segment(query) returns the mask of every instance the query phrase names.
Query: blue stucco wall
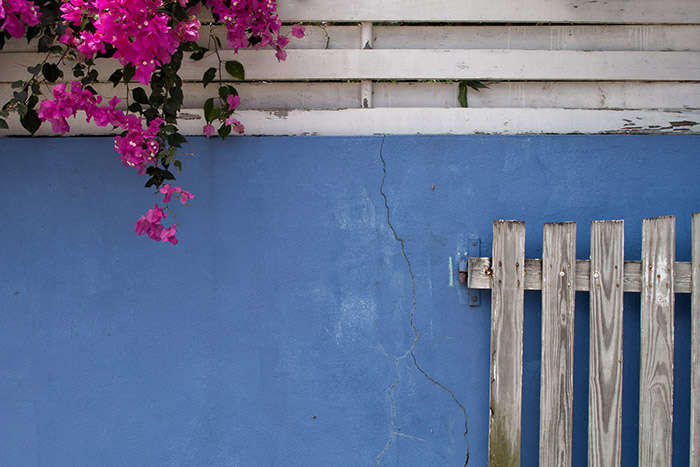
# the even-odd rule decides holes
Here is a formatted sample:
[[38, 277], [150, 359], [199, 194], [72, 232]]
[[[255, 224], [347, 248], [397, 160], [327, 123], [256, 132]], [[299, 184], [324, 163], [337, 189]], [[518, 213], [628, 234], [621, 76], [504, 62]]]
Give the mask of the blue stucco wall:
[[[465, 306], [465, 295], [449, 268], [472, 234], [481, 238], [481, 255], [489, 256], [493, 219], [517, 219], [527, 221], [527, 257], [540, 256], [543, 221], [578, 221], [578, 257], [587, 258], [590, 220], [625, 219], [627, 259], [639, 259], [642, 217], [677, 215], [677, 259], [690, 260], [690, 214], [700, 209], [700, 138], [696, 136], [466, 136], [462, 137], [380, 136], [343, 138], [297, 137], [235, 138], [225, 142], [194, 138], [180, 185], [196, 194], [190, 208], [179, 208], [180, 245], [156, 244], [131, 232], [136, 219], [156, 202], [133, 171], [119, 165], [108, 138], [44, 139], [2, 139], [0, 152], [0, 466], [354, 466], [464, 466], [468, 442], [471, 467], [487, 464], [490, 298], [482, 291], [480, 308]], [[539, 293], [526, 293], [523, 466], [537, 465], [539, 380]], [[690, 318], [688, 297], [677, 295], [674, 466], [688, 463]], [[626, 294], [625, 331], [623, 465], [636, 466], [638, 375], [638, 295]], [[586, 466], [588, 296], [577, 294], [574, 464]]]

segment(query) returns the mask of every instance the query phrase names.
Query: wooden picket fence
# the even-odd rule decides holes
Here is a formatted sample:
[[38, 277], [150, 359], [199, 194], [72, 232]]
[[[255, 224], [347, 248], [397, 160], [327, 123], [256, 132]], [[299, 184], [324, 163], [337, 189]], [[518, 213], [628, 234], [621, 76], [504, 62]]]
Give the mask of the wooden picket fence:
[[622, 389], [623, 292], [641, 292], [639, 439], [639, 466], [671, 466], [672, 452], [674, 322], [674, 293], [692, 293], [692, 337], [690, 466], [700, 465], [700, 292], [700, 213], [695, 213], [692, 226], [692, 262], [675, 262], [675, 216], [644, 219], [641, 261], [624, 261], [624, 221], [592, 222], [590, 260], [576, 260], [576, 223], [553, 223], [544, 225], [542, 259], [525, 259], [525, 225], [521, 221], [494, 221], [492, 258], [470, 258], [468, 280], [469, 288], [492, 290], [491, 372], [490, 393], [489, 466], [516, 466], [520, 464], [521, 432], [524, 290], [542, 290], [542, 345], [540, 411], [540, 466], [571, 466], [573, 369], [574, 305], [575, 291], [589, 291], [590, 299], [588, 466], [620, 466], [621, 459]]

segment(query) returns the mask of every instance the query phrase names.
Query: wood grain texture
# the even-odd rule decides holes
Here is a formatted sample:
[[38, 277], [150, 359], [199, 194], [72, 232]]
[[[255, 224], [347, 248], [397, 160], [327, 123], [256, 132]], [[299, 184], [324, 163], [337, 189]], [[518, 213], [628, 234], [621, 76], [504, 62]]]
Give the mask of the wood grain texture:
[[[574, 110], [568, 109], [482, 109], [460, 108], [359, 108], [353, 109], [319, 110], [242, 110], [236, 113], [240, 121], [245, 124], [245, 135], [299, 135], [330, 136], [392, 134], [432, 134], [436, 135], [453, 134], [593, 134], [597, 133], [616, 134], [700, 134], [700, 110], [683, 112], [653, 111]], [[204, 121], [202, 109], [185, 109], [177, 115], [181, 134], [201, 136]], [[113, 129], [86, 124], [83, 116], [76, 120], [68, 119], [71, 126], [70, 136], [115, 134]], [[0, 136], [26, 135], [14, 113], [8, 119], [10, 130], [0, 130]], [[40, 136], [53, 136], [50, 125], [43, 125], [36, 134]]]
[[[289, 54], [286, 61], [280, 63], [270, 50], [241, 50], [236, 54], [231, 49], [219, 52], [222, 60], [236, 60], [244, 64], [247, 80], [337, 80], [360, 79], [409, 80], [430, 79], [531, 80], [628, 81], [640, 80], [659, 81], [696, 81], [700, 75], [700, 52], [540, 50], [450, 50], [382, 49], [350, 50], [297, 50]], [[0, 82], [11, 82], [25, 78], [27, 67], [37, 63], [37, 55], [32, 53], [2, 54], [2, 61], [5, 66], [0, 67]], [[183, 60], [179, 75], [184, 81], [201, 80], [204, 70], [210, 67], [218, 68], [217, 56], [211, 55], [199, 61]], [[95, 59], [95, 68], [104, 79], [110, 76], [116, 64], [112, 59]], [[69, 67], [64, 67], [67, 76], [70, 72]]]
[[493, 228], [494, 287], [492, 294], [490, 411], [489, 430], [489, 467], [516, 467], [520, 465], [520, 454], [522, 395], [523, 310], [524, 288], [524, 252], [525, 226], [524, 222], [506, 221], [495, 221]]
[[673, 372], [674, 334], [674, 285], [673, 268], [675, 261], [675, 217], [669, 216], [644, 220], [642, 236], [642, 266], [643, 288], [641, 295], [640, 382], [639, 431], [639, 465], [650, 466], [672, 466]]
[[[510, 82], [490, 83], [488, 90], [468, 93], [469, 108], [531, 108], [608, 109], [614, 110], [631, 109], [658, 109], [661, 102], [665, 110], [700, 109], [700, 87], [697, 82]], [[284, 109], [321, 109], [361, 107], [361, 82], [244, 82], [234, 84], [241, 98], [240, 110], [257, 109], [275, 110]], [[458, 107], [458, 82], [372, 82], [372, 98], [374, 107], [406, 108], [431, 107]], [[218, 97], [218, 87], [211, 85], [205, 89], [200, 82], [185, 82], [183, 86], [184, 108], [200, 108], [207, 99]], [[117, 108], [126, 108], [126, 87], [122, 85], [115, 87], [110, 83], [99, 83], [92, 86], [105, 97], [116, 96], [124, 100]], [[16, 90], [11, 88], [10, 83], [0, 83], [0, 102], [8, 101]], [[130, 89], [141, 87], [131, 84]]]
[[[635, 25], [448, 25], [427, 25], [373, 26], [373, 48], [380, 49], [500, 49], [541, 50], [696, 51], [700, 50], [700, 25]], [[290, 26], [283, 26], [280, 32], [291, 39], [286, 49], [291, 52], [298, 49], [362, 49], [366, 41], [361, 41], [361, 31], [358, 25], [330, 25], [316, 24], [306, 26], [305, 36], [301, 39], [291, 36]], [[211, 35], [219, 39], [223, 48], [227, 49], [226, 31], [224, 27], [203, 25], [200, 29], [200, 39], [196, 42], [203, 47], [212, 48]], [[38, 38], [28, 42], [24, 39], [9, 39], [3, 48], [2, 52], [36, 52], [38, 48]]]
[[[490, 289], [492, 285], [491, 257], [469, 257], [468, 288], [479, 289]], [[624, 261], [624, 277], [623, 282], [624, 292], [641, 292], [641, 261]], [[542, 290], [542, 260], [526, 258], [525, 263], [525, 290]], [[691, 262], [676, 262], [674, 268], [675, 293], [691, 293]], [[576, 291], [590, 291], [590, 260], [576, 260]]]
[[691, 415], [690, 425], [691, 429], [690, 440], [690, 467], [700, 467], [700, 344], [700, 213], [694, 213], [692, 221], [692, 280], [691, 317], [692, 321], [691, 354]]
[[432, 2], [413, 0], [356, 0], [351, 2], [320, 0], [286, 0], [278, 5], [279, 16], [286, 21], [353, 21], [419, 21], [460, 22], [554, 22], [569, 23], [573, 22], [590, 23], [700, 23], [700, 4], [693, 0], [670, 0], [663, 2], [648, 0], [639, 0], [635, 2], [583, 2], [572, 0], [553, 2], [546, 0], [531, 0], [525, 3], [515, 0], [444, 0], [437, 5]]
[[571, 223], [544, 224], [543, 238], [542, 279], [542, 340], [541, 363], [540, 416], [540, 452], [539, 463], [541, 467], [569, 467], [572, 461], [573, 369], [574, 317], [576, 267], [576, 223]]
[[624, 235], [624, 225], [622, 221], [592, 222], [591, 232], [590, 321], [589, 370], [589, 410], [588, 459], [589, 465], [605, 467], [619, 466], [621, 459], [622, 362]]

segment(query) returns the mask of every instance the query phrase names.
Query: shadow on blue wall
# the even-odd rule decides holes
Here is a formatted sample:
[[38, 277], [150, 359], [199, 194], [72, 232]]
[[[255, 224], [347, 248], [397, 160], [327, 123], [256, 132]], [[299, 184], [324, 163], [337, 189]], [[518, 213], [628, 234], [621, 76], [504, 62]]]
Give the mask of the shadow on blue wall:
[[[690, 260], [690, 214], [700, 209], [698, 136], [489, 136], [433, 137], [394, 136], [340, 138], [296, 137], [236, 138], [223, 142], [192, 137], [194, 157], [185, 157], [181, 185], [197, 195], [189, 208], [179, 208], [180, 245], [156, 244], [132, 233], [135, 220], [159, 199], [139, 188], [145, 182], [118, 162], [109, 138], [43, 139], [4, 139], [0, 155], [0, 408], [0, 464], [11, 466], [463, 466], [469, 444], [470, 465], [483, 466], [487, 460], [490, 299], [485, 291], [479, 308], [465, 306], [451, 263], [470, 234], [482, 239], [481, 255], [489, 256], [493, 219], [525, 220], [527, 257], [541, 256], [542, 222], [578, 221], [578, 258], [588, 257], [589, 222], [600, 219], [625, 219], [627, 259], [640, 259], [642, 217], [677, 215], [677, 259]], [[524, 392], [523, 466], [537, 465], [539, 414], [539, 293], [526, 294]], [[623, 465], [636, 466], [639, 330], [639, 297], [628, 293], [625, 303]], [[688, 298], [678, 295], [676, 313], [674, 465], [688, 465], [690, 316]], [[574, 466], [586, 465], [588, 296], [579, 292], [576, 313]]]

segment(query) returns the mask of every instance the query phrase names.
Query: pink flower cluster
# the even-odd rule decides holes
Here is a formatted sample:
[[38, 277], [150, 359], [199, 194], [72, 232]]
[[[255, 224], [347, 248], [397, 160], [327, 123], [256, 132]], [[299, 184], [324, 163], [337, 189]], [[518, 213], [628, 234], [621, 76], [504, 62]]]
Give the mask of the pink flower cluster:
[[156, 204], [153, 209], [148, 210], [146, 215], [141, 217], [136, 223], [134, 231], [139, 235], [147, 234], [150, 239], [157, 241], [169, 242], [175, 246], [178, 242], [175, 236], [177, 232], [175, 224], [168, 228], [164, 227], [161, 223], [162, 219], [167, 217], [168, 215]]
[[120, 155], [120, 159], [125, 166], [136, 167], [142, 176], [148, 165], [154, 161], [160, 148], [156, 137], [164, 120], [156, 118], [145, 128], [141, 117], [131, 114], [126, 114], [122, 111], [115, 108], [121, 99], [114, 97], [105, 105], [99, 106], [103, 98], [83, 88], [80, 82], [73, 81], [68, 92], [65, 83], [59, 83], [53, 87], [53, 99], [47, 99], [41, 102], [38, 115], [41, 120], [50, 122], [54, 132], [64, 134], [71, 130], [66, 118], [76, 116], [79, 110], [85, 112], [88, 123], [92, 118], [97, 126], [104, 127], [110, 125], [127, 131], [126, 135], [115, 137], [115, 149]]
[[[227, 110], [228, 117], [224, 121], [224, 125], [230, 126], [233, 131], [238, 134], [244, 134], [244, 125], [231, 114], [240, 104], [240, 99], [238, 95], [232, 95], [227, 96], [228, 112]], [[214, 134], [215, 130], [214, 126], [210, 123], [207, 123], [203, 128], [204, 136], [210, 137]]]
[[[257, 49], [269, 46], [275, 47], [278, 60], [282, 61], [286, 59], [287, 54], [284, 48], [289, 42], [288, 38], [280, 34], [280, 30], [282, 23], [276, 13], [276, 0], [207, 0], [206, 4], [219, 18], [225, 25], [227, 29], [227, 39], [230, 47], [236, 51], [240, 48], [246, 48], [249, 44], [249, 36], [255, 39], [253, 47]], [[294, 26], [292, 34], [296, 37], [303, 37], [304, 28], [300, 26]]]
[[[169, 217], [157, 203], [153, 209], [148, 210], [145, 216], [142, 216], [136, 223], [134, 231], [139, 235], [147, 234], [151, 240], [167, 242], [175, 245], [179, 242], [175, 236], [177, 232], [176, 223], [167, 228], [161, 224], [162, 219]], [[159, 188], [160, 193], [164, 194], [163, 203], [168, 204], [172, 199], [173, 195], [179, 196], [181, 204], [187, 204], [188, 200], [195, 196], [188, 191], [182, 190], [179, 186], [175, 187], [171, 187], [168, 183]]]
[[60, 7], [63, 20], [79, 28], [85, 18], [90, 19], [96, 32], [84, 30], [75, 37], [71, 29], [60, 39], [65, 43], [74, 46], [89, 59], [99, 52], [105, 52], [105, 44], [111, 44], [116, 50], [114, 56], [124, 66], [131, 63], [136, 69], [135, 79], [143, 84], [148, 84], [156, 67], [169, 63], [172, 55], [183, 41], [198, 40], [200, 23], [194, 16], [180, 23], [173, 29], [169, 23], [171, 17], [158, 10], [163, 4], [161, 0], [68, 0]]
[[19, 38], [26, 32], [26, 26], [35, 26], [39, 24], [40, 20], [40, 12], [38, 7], [30, 0], [0, 0], [0, 20], [5, 19], [0, 27], [0, 31], [5, 29], [12, 37]]

